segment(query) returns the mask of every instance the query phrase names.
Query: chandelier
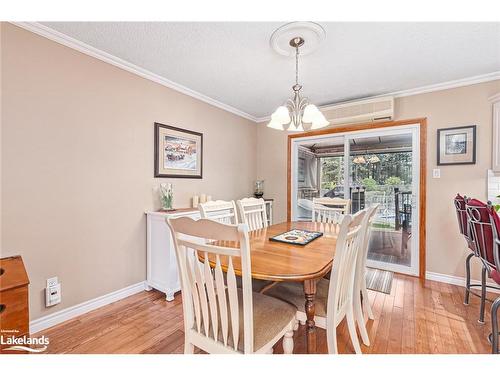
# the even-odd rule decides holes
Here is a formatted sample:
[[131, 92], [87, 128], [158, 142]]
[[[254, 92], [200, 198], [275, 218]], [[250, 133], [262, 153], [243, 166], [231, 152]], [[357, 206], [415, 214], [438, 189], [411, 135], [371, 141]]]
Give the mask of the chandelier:
[[274, 129], [280, 130], [297, 131], [312, 130], [322, 128], [329, 125], [329, 123], [319, 109], [306, 98], [301, 96], [302, 85], [298, 84], [298, 70], [299, 48], [303, 46], [306, 41], [301, 37], [296, 37], [290, 40], [289, 45], [295, 49], [295, 85], [292, 86], [293, 94], [292, 98], [288, 99], [285, 105], [278, 107], [271, 116], [271, 120], [267, 126]]

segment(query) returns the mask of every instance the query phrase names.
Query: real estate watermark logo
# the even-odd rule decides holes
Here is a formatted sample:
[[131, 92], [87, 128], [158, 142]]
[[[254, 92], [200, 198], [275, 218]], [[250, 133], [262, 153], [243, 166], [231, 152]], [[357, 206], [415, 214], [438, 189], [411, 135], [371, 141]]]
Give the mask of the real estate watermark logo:
[[43, 352], [48, 348], [49, 342], [49, 338], [44, 336], [36, 337], [26, 337], [28, 336], [15, 337], [15, 334], [20, 331], [14, 330], [0, 330], [0, 344], [2, 347], [2, 352], [15, 351], [23, 351], [31, 353], [39, 353]]

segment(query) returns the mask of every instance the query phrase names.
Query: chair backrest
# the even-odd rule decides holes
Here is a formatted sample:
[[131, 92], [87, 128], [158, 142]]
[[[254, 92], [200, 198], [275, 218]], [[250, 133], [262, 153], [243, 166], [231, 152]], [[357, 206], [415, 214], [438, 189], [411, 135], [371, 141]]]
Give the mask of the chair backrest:
[[354, 283], [355, 270], [357, 258], [363, 239], [362, 224], [365, 220], [366, 212], [362, 211], [358, 217], [361, 221], [360, 225], [355, 226], [351, 225], [353, 218], [351, 215], [345, 215], [341, 222], [339, 234], [337, 238], [336, 247], [330, 279], [327, 310], [327, 327], [335, 327], [338, 323], [337, 319], [344, 314], [348, 305], [352, 303]]
[[359, 251], [356, 264], [356, 271], [355, 290], [358, 290], [361, 286], [362, 279], [365, 277], [366, 264], [369, 247], [370, 240], [371, 236], [371, 227], [373, 223], [376, 213], [379, 207], [379, 203], [360, 212], [365, 212], [365, 216], [361, 222], [362, 238], [362, 242]]
[[313, 202], [312, 219], [313, 222], [332, 223], [340, 223], [343, 216], [349, 213], [350, 205], [350, 199], [334, 198], [323, 197], [321, 198], [313, 198]]
[[228, 224], [238, 224], [238, 219], [237, 214], [236, 205], [234, 201], [227, 201], [217, 200], [199, 204], [199, 207], [201, 218], [209, 219], [217, 221], [221, 223]]
[[467, 197], [461, 195], [457, 193], [456, 197], [454, 198], [454, 202], [459, 228], [460, 234], [462, 234], [465, 238], [468, 243], [470, 242], [470, 230], [467, 217], [466, 207]]
[[470, 227], [470, 237], [473, 243], [476, 255], [480, 258], [485, 266], [489, 268], [494, 266], [493, 243], [493, 238], [492, 223], [490, 219], [490, 211], [493, 209], [489, 203], [487, 204], [475, 199], [471, 199], [466, 202], [466, 210], [469, 229]]
[[[228, 349], [236, 351], [238, 346], [240, 327], [243, 323], [243, 329], [244, 353], [253, 353], [253, 316], [250, 250], [247, 225], [227, 225], [206, 219], [195, 220], [185, 217], [175, 219], [167, 219], [167, 223], [172, 231], [180, 275], [184, 316], [185, 334], [194, 335], [200, 340], [217, 342], [223, 345]], [[239, 322], [239, 304], [236, 280], [233, 263], [241, 263], [243, 322]], [[221, 257], [227, 258], [228, 269], [223, 270], [221, 264]], [[223, 271], [227, 271], [225, 277]]]
[[240, 213], [241, 222], [248, 225], [250, 231], [256, 230], [264, 228], [268, 226], [266, 207], [264, 199], [260, 198], [245, 198], [237, 201], [237, 205]]
[[494, 241], [493, 250], [493, 254], [494, 266], [497, 271], [500, 271], [500, 218], [497, 212], [492, 208], [489, 213], [490, 217], [490, 221], [492, 225], [493, 237]]

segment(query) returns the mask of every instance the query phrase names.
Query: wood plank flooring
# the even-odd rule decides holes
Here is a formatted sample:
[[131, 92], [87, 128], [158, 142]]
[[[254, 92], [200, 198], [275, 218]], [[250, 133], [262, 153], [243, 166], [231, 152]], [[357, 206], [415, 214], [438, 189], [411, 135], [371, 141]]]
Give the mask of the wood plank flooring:
[[[489, 303], [487, 303], [486, 325], [478, 324], [479, 298], [471, 295], [471, 303], [467, 306], [463, 305], [464, 288], [431, 281], [422, 282], [417, 278], [395, 274], [391, 295], [370, 291], [370, 300], [375, 316], [375, 321], [369, 321], [367, 326], [371, 343], [369, 347], [362, 345], [362, 353], [404, 353], [408, 354], [421, 353], [491, 353], [487, 337], [490, 331]], [[182, 353], [184, 339], [181, 294], [177, 294], [174, 301], [166, 302], [163, 294], [156, 291], [140, 293], [88, 313], [39, 333], [34, 336], [44, 335], [50, 338], [49, 353]], [[342, 323], [338, 328], [339, 353], [354, 353], [353, 346], [350, 342], [346, 324]], [[304, 325], [294, 335], [294, 353], [306, 353]], [[318, 329], [318, 353], [327, 353], [325, 330]], [[280, 341], [275, 347], [275, 353], [282, 353], [282, 346]]]

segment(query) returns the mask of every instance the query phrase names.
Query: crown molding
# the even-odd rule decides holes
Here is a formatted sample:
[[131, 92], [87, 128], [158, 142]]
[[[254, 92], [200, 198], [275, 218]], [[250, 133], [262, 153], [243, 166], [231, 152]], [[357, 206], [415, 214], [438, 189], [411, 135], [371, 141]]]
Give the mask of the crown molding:
[[[252, 115], [202, 94], [186, 87], [164, 78], [156, 74], [96, 48], [77, 40], [37, 22], [10, 22], [17, 26], [88, 55], [149, 80], [189, 96], [221, 109], [257, 123], [265, 122], [270, 120], [270, 116], [258, 117]], [[496, 71], [491, 73], [455, 80], [404, 90], [368, 97], [356, 99], [354, 101], [372, 99], [388, 96], [392, 96], [396, 98], [410, 96], [444, 90], [456, 88], [500, 79], [500, 71]], [[345, 104], [353, 101], [349, 101], [325, 105], [319, 107], [322, 111], [327, 111], [338, 105]]]
[[162, 77], [150, 71], [96, 48], [48, 27], [36, 22], [9, 22], [12, 24], [39, 35], [58, 43], [105, 62], [139, 76], [194, 98], [206, 103], [257, 123], [257, 118], [245, 112], [216, 100], [205, 95], [169, 80]]
[[[404, 97], [445, 90], [467, 86], [496, 80], [500, 80], [500, 71], [496, 71], [491, 73], [475, 76], [465, 78], [441, 83], [423, 86], [416, 88], [404, 90], [373, 96], [363, 98], [359, 98], [355, 100], [325, 105], [318, 107], [323, 111], [328, 111], [340, 105], [346, 104], [358, 101], [362, 101], [371, 99], [375, 99], [392, 96], [393, 98]], [[265, 122], [270, 120], [270, 116], [266, 116], [255, 119], [257, 123]]]

